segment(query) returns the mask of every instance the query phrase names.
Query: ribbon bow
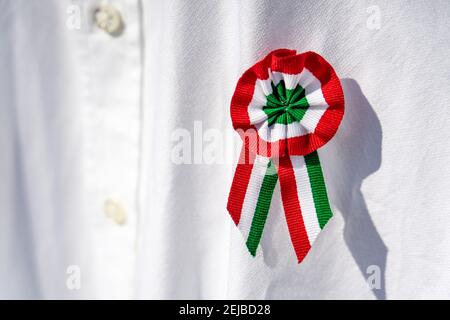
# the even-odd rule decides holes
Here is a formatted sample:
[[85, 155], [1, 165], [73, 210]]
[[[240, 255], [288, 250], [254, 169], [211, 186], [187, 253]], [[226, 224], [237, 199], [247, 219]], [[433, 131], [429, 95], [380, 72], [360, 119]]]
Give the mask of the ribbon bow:
[[279, 49], [272, 52], [245, 72], [239, 80], [231, 102], [231, 116], [234, 128], [242, 138], [243, 146], [230, 191], [227, 208], [233, 220], [244, 236], [248, 250], [254, 257], [261, 239], [275, 186], [279, 178], [283, 206], [291, 240], [299, 263], [303, 260], [317, 236], [332, 216], [317, 150], [331, 139], [336, 132], [344, 114], [344, 98], [339, 79], [330, 64], [317, 53], [311, 52], [296, 54], [295, 50]]

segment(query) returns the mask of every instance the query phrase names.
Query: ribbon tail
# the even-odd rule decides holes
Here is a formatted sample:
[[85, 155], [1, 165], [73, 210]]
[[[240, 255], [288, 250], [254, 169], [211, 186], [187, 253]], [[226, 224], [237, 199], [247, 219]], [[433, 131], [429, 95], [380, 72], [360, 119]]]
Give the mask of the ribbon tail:
[[321, 230], [332, 216], [331, 209], [329, 203], [322, 171], [318, 155], [316, 151], [304, 156], [281, 157], [279, 162], [278, 173], [280, 180], [281, 193], [284, 211], [292, 243], [299, 263], [304, 259]]
[[[257, 155], [248, 155], [245, 147], [241, 152], [240, 160], [236, 168], [228, 200], [227, 208], [233, 220], [243, 235], [249, 252], [254, 256], [260, 242], [268, 213], [274, 189], [278, 179], [276, 171], [270, 158]], [[252, 160], [250, 163], [245, 160]]]

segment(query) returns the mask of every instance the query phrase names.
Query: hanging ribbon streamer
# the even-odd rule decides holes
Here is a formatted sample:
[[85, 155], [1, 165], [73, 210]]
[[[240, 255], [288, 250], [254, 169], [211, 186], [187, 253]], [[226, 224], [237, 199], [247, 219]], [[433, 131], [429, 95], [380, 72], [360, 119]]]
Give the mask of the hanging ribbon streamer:
[[336, 132], [344, 114], [344, 98], [339, 79], [330, 64], [317, 53], [311, 52], [296, 54], [295, 50], [279, 49], [272, 52], [245, 72], [239, 80], [231, 102], [231, 115], [234, 129], [240, 134], [243, 144], [229, 196], [227, 208], [234, 222], [243, 234], [250, 253], [255, 256], [263, 231], [276, 183], [280, 181], [281, 196], [290, 237], [299, 263], [303, 260], [318, 235], [332, 215], [327, 195], [326, 188], [317, 150], [331, 139]]

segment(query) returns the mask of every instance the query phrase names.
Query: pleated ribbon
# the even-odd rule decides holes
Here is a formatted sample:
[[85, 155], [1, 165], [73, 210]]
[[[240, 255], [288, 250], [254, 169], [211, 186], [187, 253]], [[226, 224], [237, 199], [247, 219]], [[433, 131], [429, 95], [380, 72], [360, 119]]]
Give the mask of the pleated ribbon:
[[321, 166], [317, 150], [329, 141], [336, 133], [344, 113], [344, 98], [339, 79], [330, 64], [317, 53], [309, 52], [298, 54], [293, 50], [279, 49], [272, 52], [245, 72], [239, 80], [231, 102], [231, 116], [234, 128], [242, 138], [243, 144], [230, 191], [227, 208], [233, 220], [244, 236], [248, 250], [254, 257], [261, 239], [275, 187], [279, 179], [283, 207], [291, 241], [299, 263], [304, 259], [318, 235], [332, 216]]

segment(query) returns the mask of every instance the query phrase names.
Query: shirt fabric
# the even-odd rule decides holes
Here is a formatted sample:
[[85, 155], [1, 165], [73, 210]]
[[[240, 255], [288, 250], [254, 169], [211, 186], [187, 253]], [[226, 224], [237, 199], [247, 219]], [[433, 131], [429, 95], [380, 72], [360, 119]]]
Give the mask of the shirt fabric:
[[[450, 6], [448, 1], [250, 1], [28, 0], [0, 0], [0, 266], [0, 298], [117, 299], [282, 299], [343, 299], [450, 298], [450, 264], [450, 143], [450, 90], [449, 30]], [[242, 72], [276, 48], [290, 48], [300, 52], [315, 51], [329, 61], [341, 79], [346, 103], [345, 117], [335, 137], [319, 151], [334, 216], [319, 236], [305, 260], [298, 265], [291, 245], [277, 185], [261, 243], [255, 258], [248, 253], [241, 235], [227, 214], [226, 203], [241, 143], [232, 128], [228, 107], [236, 84]], [[94, 11], [102, 4], [110, 4], [120, 13], [124, 27], [120, 34], [109, 34], [95, 24]], [[187, 143], [190, 157], [178, 162], [180, 144]], [[79, 288], [69, 286], [74, 269], [79, 277]], [[380, 288], [369, 287], [373, 275], [380, 277]]]

